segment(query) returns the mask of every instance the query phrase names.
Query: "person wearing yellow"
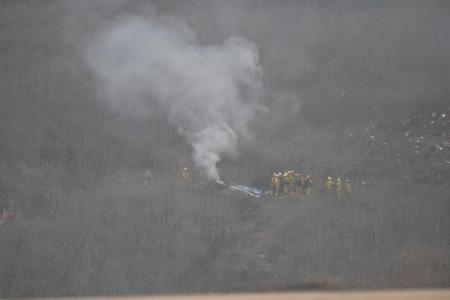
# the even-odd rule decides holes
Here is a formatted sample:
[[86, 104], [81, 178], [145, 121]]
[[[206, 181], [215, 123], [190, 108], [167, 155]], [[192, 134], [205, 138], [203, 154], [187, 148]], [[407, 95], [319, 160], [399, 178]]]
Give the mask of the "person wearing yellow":
[[279, 196], [281, 183], [281, 173], [275, 173], [274, 180], [274, 190], [275, 196]]
[[340, 178], [337, 178], [336, 182], [336, 186], [335, 188], [336, 190], [336, 194], [337, 198], [341, 198], [342, 192], [342, 183]]
[[332, 193], [333, 195], [334, 189], [335, 184], [333, 178], [330, 176], [327, 177], [326, 187], [327, 193], [331, 195]]

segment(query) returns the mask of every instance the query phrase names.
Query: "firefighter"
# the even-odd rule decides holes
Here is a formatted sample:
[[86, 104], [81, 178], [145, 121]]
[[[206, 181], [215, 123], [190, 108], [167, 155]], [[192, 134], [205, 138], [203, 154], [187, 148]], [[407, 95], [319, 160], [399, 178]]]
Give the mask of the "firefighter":
[[285, 185], [284, 189], [284, 193], [287, 195], [289, 195], [291, 191], [292, 181], [291, 171], [287, 171], [283, 174], [284, 178]]
[[312, 180], [310, 175], [307, 175], [305, 178], [303, 186], [304, 186], [304, 191], [306, 195], [310, 195], [310, 194], [312, 190]]
[[349, 179], [346, 179], [345, 184], [345, 193], [347, 197], [347, 198], [351, 199], [352, 195], [352, 187], [351, 183]]
[[331, 195], [332, 193], [333, 195], [334, 190], [334, 186], [335, 184], [332, 177], [330, 176], [327, 177], [326, 187], [327, 193]]
[[184, 167], [182, 170], [181, 175], [183, 179], [183, 180], [187, 181], [189, 178], [189, 171], [187, 167]]
[[276, 193], [276, 189], [275, 185], [277, 178], [276, 180], [277, 174], [278, 173], [274, 173], [272, 174], [271, 183], [271, 188], [272, 194], [275, 194]]
[[293, 170], [289, 171], [288, 172], [288, 193], [290, 194], [294, 194], [295, 190], [294, 189], [294, 175], [295, 171]]
[[282, 194], [284, 191], [285, 182], [284, 179], [284, 175], [283, 177], [284, 173], [283, 172], [279, 172], [281, 173], [278, 173], [279, 185], [280, 186], [279, 189], [279, 194]]
[[299, 182], [300, 180], [300, 194], [303, 195], [305, 194], [305, 180], [306, 176], [302, 174], [300, 176]]
[[299, 195], [301, 190], [301, 183], [300, 179], [301, 175], [300, 173], [294, 173], [293, 177], [294, 193], [297, 195]]
[[342, 190], [342, 183], [340, 178], [337, 178], [336, 183], [335, 189], [337, 198], [341, 198]]
[[289, 175], [287, 171], [285, 171], [282, 175], [282, 180], [281, 178], [282, 186], [282, 193], [284, 194], [288, 194], [289, 188], [289, 178], [288, 180]]
[[275, 173], [274, 180], [274, 190], [275, 196], [279, 196], [281, 184], [281, 173]]

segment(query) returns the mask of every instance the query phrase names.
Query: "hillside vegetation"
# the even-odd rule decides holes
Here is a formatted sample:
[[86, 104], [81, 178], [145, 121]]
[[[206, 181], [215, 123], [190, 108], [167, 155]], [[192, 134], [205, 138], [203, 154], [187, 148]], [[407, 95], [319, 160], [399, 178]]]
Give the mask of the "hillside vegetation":
[[[257, 115], [250, 125], [252, 138], [240, 141], [237, 158], [224, 157], [218, 166], [225, 181], [268, 189], [272, 172], [293, 168], [312, 175], [314, 190], [310, 197], [287, 196], [255, 198], [215, 186], [191, 161], [192, 147], [162, 113], [153, 113], [149, 119], [137, 119], [113, 110], [99, 95], [95, 79], [84, 60], [83, 51], [92, 31], [122, 12], [135, 13], [141, 1], [126, 1], [110, 6], [89, 1], [80, 7], [57, 1], [1, 1], [0, 10], [0, 204], [12, 207], [12, 216], [0, 226], [0, 298], [33, 297], [305, 289], [450, 287], [450, 142], [449, 45], [446, 36], [448, 4], [444, 1], [390, 3], [371, 6], [371, 1], [344, 1], [346, 5], [306, 1], [275, 6], [268, 1], [255, 1], [225, 8], [222, 2], [201, 3], [193, 0], [191, 9], [176, 1], [153, 1], [160, 14], [181, 15], [198, 34], [201, 43], [213, 43], [236, 32], [254, 41], [260, 49], [266, 92], [263, 101], [268, 110]], [[337, 199], [324, 194], [325, 176], [349, 178], [355, 187], [352, 199]], [[207, 19], [218, 12], [234, 16], [234, 26]], [[189, 165], [193, 179], [187, 183], [179, 179], [180, 166]], [[149, 168], [153, 176], [150, 186], [144, 184], [144, 172]]]

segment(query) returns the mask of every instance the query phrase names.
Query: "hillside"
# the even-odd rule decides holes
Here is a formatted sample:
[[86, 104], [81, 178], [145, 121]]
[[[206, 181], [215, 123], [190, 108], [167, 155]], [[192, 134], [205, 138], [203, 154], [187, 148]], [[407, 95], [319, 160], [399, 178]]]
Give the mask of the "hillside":
[[[283, 1], [200, 1], [134, 0], [102, 1], [7, 0], [0, 2], [0, 208], [12, 214], [0, 221], [0, 298], [117, 295], [168, 293], [317, 289], [449, 288], [450, 284], [450, 96], [449, 5], [447, 1]], [[217, 175], [226, 182], [268, 190], [272, 173], [294, 169], [312, 176], [314, 189], [310, 197], [264, 195], [258, 199], [216, 184]], [[337, 199], [324, 193], [326, 176], [351, 180], [354, 189], [352, 199]], [[179, 171], [189, 166], [190, 180], [182, 181]], [[144, 184], [147, 169], [152, 175], [151, 185]]]

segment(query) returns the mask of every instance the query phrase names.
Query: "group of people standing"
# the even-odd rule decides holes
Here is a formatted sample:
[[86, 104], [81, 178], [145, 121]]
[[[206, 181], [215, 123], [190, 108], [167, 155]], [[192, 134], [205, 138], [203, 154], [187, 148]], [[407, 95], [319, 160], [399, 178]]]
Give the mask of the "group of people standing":
[[278, 172], [272, 173], [271, 185], [272, 195], [278, 196], [282, 194], [287, 195], [309, 195], [312, 190], [312, 179], [310, 175], [304, 175], [293, 170], [288, 171], [276, 173]]
[[[290, 169], [290, 171], [280, 172], [276, 172], [272, 174], [271, 183], [271, 193], [276, 196], [283, 195], [309, 195], [313, 187], [311, 175], [305, 175]], [[338, 198], [342, 198], [344, 197], [351, 198], [352, 192], [352, 185], [349, 179], [343, 180], [339, 178], [334, 179], [328, 175], [326, 183], [326, 191], [328, 195]]]
[[339, 177], [335, 180], [330, 176], [328, 176], [327, 179], [326, 186], [326, 190], [329, 195], [332, 195], [338, 197], [336, 198], [341, 198], [344, 196], [348, 197], [346, 198], [351, 198], [352, 190], [352, 185], [349, 179], [346, 179], [344, 183]]

